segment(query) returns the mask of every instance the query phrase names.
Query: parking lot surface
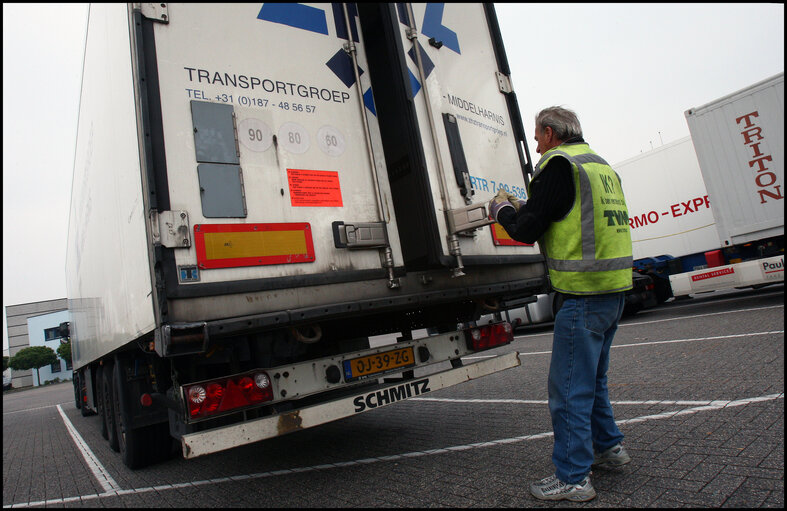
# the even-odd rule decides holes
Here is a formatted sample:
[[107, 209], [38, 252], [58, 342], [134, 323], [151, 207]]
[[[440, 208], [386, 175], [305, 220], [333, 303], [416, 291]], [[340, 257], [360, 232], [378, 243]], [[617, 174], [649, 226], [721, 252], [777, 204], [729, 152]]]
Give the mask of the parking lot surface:
[[624, 319], [613, 343], [609, 373], [610, 397], [633, 462], [614, 470], [594, 470], [591, 476], [598, 498], [584, 504], [539, 502], [529, 495], [529, 483], [552, 474], [552, 435], [547, 403], [547, 376], [551, 343], [551, 325], [521, 328], [512, 344], [465, 359], [468, 364], [487, 356], [519, 351], [522, 366], [363, 414], [274, 439], [186, 461], [178, 456], [147, 469], [129, 471], [100, 435], [98, 416], [83, 417], [74, 405], [71, 382], [3, 395], [3, 507], [650, 507], [784, 507], [784, 286], [711, 294], [665, 304]]

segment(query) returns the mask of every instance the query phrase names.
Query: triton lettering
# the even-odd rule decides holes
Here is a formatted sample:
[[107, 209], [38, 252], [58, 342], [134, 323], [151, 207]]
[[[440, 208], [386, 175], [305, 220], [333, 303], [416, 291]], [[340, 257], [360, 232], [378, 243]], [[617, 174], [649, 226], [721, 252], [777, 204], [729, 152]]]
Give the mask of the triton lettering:
[[781, 189], [781, 185], [775, 185], [777, 178], [776, 174], [770, 171], [765, 162], [772, 162], [772, 156], [763, 154], [760, 150], [761, 141], [765, 138], [762, 134], [762, 128], [754, 124], [753, 118], [759, 117], [758, 110], [736, 118], [736, 123], [740, 125], [743, 120], [744, 124], [742, 133], [744, 140], [744, 144], [753, 150], [753, 157], [748, 163], [749, 167], [755, 169], [757, 173], [754, 179], [755, 183], [760, 189], [757, 190], [760, 199], [760, 203], [763, 204], [767, 202], [766, 196], [776, 200], [783, 199]]

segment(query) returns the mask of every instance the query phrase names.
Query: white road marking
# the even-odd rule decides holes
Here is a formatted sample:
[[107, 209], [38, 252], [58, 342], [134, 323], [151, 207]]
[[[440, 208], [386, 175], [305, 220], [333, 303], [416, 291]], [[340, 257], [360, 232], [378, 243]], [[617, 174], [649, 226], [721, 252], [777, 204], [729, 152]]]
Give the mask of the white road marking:
[[[752, 332], [744, 334], [721, 335], [717, 335], [710, 337], [696, 337], [692, 339], [672, 339], [668, 341], [656, 341], [640, 342], [629, 344], [618, 344], [617, 346], [613, 344], [611, 349], [622, 348], [631, 348], [639, 346], [651, 346], [655, 344], [670, 344], [678, 342], [711, 341], [722, 339], [735, 339], [741, 337], [749, 337], [753, 335], [768, 335], [783, 334], [785, 330], [774, 330], [770, 332]], [[553, 350], [547, 351], [534, 351], [519, 354], [520, 358], [530, 355], [549, 355]], [[471, 357], [463, 357], [467, 358]]]
[[67, 417], [59, 404], [56, 407], [63, 420], [68, 431], [81, 453], [91, 471], [105, 492], [113, 492], [120, 489], [120, 487], [109, 474]]
[[680, 320], [726, 314], [764, 310], [775, 308], [782, 308], [785, 306], [783, 305], [768, 306], [735, 310], [731, 311], [727, 311], [694, 315], [682, 316], [674, 318], [668, 318], [657, 320], [620, 324], [619, 326], [632, 326], [656, 323], [666, 321], [671, 321]]
[[[646, 342], [617, 345], [613, 344], [610, 349], [629, 347], [635, 347], [664, 344], [712, 340], [729, 339], [753, 336], [768, 335], [784, 334], [784, 330], [776, 331], [756, 332], [741, 334], [734, 334], [722, 336], [715, 336], [696, 338], [655, 341], [650, 341]], [[547, 351], [531, 352], [519, 353], [520, 358], [525, 356], [536, 355], [551, 354], [551, 350]], [[461, 357], [464, 360], [490, 358], [498, 355], [476, 355], [472, 356]]]
[[[728, 405], [731, 401], [718, 400], [708, 401], [686, 400], [646, 400], [642, 401], [624, 400], [618, 401], [611, 401], [611, 405], [630, 405], [641, 406], [664, 405], [695, 406], [707, 406], [722, 407]], [[477, 399], [443, 398], [415, 397], [409, 399], [412, 401], [454, 402], [455, 403], [476, 403], [499, 404], [528, 404], [547, 405], [549, 400], [532, 400], [510, 399]]]
[[[7, 412], [3, 412], [3, 415], [7, 415], [25, 412], [40, 410], [50, 408], [57, 406], [58, 405], [48, 405], [44, 406], [32, 408], [20, 410], [11, 411]], [[67, 403], [61, 403], [64, 404], [69, 404]]]
[[[784, 305], [769, 305], [765, 307], [755, 307], [748, 309], [741, 309], [732, 311], [716, 312], [710, 312], [706, 314], [695, 314], [691, 316], [681, 316], [673, 318], [655, 319], [651, 321], [638, 321], [635, 323], [620, 323], [617, 328], [620, 328], [627, 326], [648, 325], [655, 323], [662, 323], [666, 321], [679, 321], [692, 318], [704, 318], [710, 316], [717, 316], [720, 314], [732, 314], [738, 312], [747, 312], [772, 309], [784, 308]], [[552, 335], [552, 331], [535, 334], [521, 335], [515, 335], [513, 339], [526, 339], [532, 337], [537, 337], [545, 335]]]
[[[399, 454], [337, 463], [332, 463], [235, 476], [166, 485], [125, 490], [116, 489], [104, 493], [16, 504], [2, 507], [22, 508], [51, 505], [79, 501], [85, 501], [128, 494], [139, 494], [178, 488], [207, 485], [233, 481], [258, 479], [287, 474], [317, 471], [349, 466], [353, 466], [454, 452], [515, 443], [552, 437], [553, 432], [542, 433], [506, 438], [495, 440]], [[731, 401], [712, 401], [702, 406], [615, 421], [619, 424], [632, 424], [652, 420], [668, 419], [675, 416], [693, 414], [703, 411], [723, 409], [785, 398], [783, 393]]]

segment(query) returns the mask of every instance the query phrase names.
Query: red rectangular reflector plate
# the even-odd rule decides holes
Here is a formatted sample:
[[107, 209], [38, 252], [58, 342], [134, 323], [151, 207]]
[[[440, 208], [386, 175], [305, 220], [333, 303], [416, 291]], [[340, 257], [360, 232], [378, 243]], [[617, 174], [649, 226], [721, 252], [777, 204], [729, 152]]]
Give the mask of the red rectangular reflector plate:
[[309, 223], [251, 223], [247, 224], [194, 224], [194, 236], [198, 267], [205, 269], [314, 262], [315, 258], [313, 242]]
[[533, 246], [533, 244], [528, 244], [516, 241], [510, 237], [503, 227], [499, 223], [490, 224], [494, 245], [499, 246]]

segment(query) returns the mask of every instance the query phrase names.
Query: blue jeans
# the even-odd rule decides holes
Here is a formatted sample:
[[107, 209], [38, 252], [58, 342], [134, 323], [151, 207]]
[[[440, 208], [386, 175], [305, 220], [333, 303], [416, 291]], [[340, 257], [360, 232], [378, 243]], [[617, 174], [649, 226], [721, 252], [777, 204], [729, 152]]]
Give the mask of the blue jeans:
[[608, 395], [607, 380], [610, 347], [625, 305], [625, 296], [623, 292], [600, 295], [583, 296], [565, 295], [564, 303], [556, 316], [548, 384], [549, 406], [554, 434], [554, 444], [552, 460], [556, 468], [556, 475], [562, 481], [569, 484], [579, 483], [590, 471], [595, 452], [601, 452], [621, 442], [624, 437], [616, 425]]

